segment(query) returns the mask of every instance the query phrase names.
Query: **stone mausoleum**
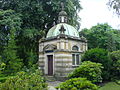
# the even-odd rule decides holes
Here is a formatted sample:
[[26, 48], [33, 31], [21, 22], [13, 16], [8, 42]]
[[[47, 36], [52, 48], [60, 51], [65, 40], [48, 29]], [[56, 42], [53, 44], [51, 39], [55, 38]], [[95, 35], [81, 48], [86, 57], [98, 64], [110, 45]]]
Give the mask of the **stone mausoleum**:
[[42, 69], [43, 73], [50, 76], [54, 76], [58, 77], [62, 76], [63, 77], [65, 76], [76, 68], [81, 62], [81, 56], [87, 49], [87, 40], [85, 38], [81, 37], [79, 37], [79, 32], [72, 26], [66, 23], [68, 22], [67, 17], [67, 13], [63, 10], [59, 13], [58, 20], [58, 24], [52, 27], [48, 32], [46, 38], [39, 41], [39, 59], [38, 64], [39, 62], [39, 68]]

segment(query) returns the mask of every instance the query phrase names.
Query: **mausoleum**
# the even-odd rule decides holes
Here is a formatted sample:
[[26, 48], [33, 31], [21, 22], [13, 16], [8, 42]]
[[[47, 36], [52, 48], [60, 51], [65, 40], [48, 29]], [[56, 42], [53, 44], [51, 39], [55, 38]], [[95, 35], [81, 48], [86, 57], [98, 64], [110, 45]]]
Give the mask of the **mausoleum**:
[[79, 37], [79, 32], [72, 26], [66, 23], [68, 22], [67, 17], [67, 13], [63, 10], [59, 13], [58, 20], [58, 24], [52, 27], [48, 32], [46, 38], [39, 41], [39, 59], [38, 64], [39, 62], [39, 67], [43, 72], [45, 74], [51, 76], [65, 76], [72, 71], [77, 67], [78, 67], [81, 62], [81, 56], [87, 49], [87, 40], [85, 38], [81, 37]]

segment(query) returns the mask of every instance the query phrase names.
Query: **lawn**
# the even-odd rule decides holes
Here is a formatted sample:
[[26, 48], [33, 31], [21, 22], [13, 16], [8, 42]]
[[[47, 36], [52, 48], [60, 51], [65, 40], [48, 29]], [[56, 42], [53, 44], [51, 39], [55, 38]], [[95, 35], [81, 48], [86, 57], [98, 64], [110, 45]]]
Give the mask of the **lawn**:
[[114, 82], [110, 82], [106, 84], [104, 84], [106, 85], [102, 87], [98, 90], [120, 90], [120, 85], [119, 85]]

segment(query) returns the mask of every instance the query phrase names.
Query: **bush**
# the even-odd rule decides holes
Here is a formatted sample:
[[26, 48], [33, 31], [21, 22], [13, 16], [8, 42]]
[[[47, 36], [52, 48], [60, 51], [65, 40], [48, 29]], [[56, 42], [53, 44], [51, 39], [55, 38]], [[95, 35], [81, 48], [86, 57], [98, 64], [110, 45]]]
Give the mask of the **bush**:
[[61, 89], [59, 90], [98, 90], [98, 86], [96, 86], [96, 85], [91, 83], [91, 81], [89, 81], [85, 78], [74, 78], [67, 80], [64, 82], [60, 83], [58, 87], [56, 87]]
[[119, 79], [120, 77], [120, 50], [116, 51], [114, 51], [110, 53], [110, 57], [112, 60], [112, 64], [111, 75], [111, 79]]
[[42, 90], [46, 88], [47, 87], [47, 83], [46, 85], [45, 81], [43, 77], [41, 77], [41, 75], [40, 71], [36, 70], [36, 72], [32, 73], [20, 72], [15, 76], [11, 77], [4, 82], [5, 83], [0, 83], [0, 90]]
[[71, 73], [67, 76], [70, 78], [72, 78], [81, 77], [86, 78], [94, 83], [101, 82], [102, 82], [102, 76], [101, 78], [102, 71], [100, 70], [104, 67], [102, 67], [102, 64], [98, 63], [96, 63], [88, 61], [84, 61], [82, 64]]
[[90, 61], [98, 63], [101, 63], [102, 64], [104, 68], [103, 71], [102, 76], [104, 80], [109, 80], [110, 76], [111, 64], [112, 62], [110, 58], [109, 59], [108, 51], [104, 50], [106, 49], [97, 48], [93, 48], [95, 49], [91, 49], [87, 51], [86, 51], [82, 58], [82, 61]]
[[116, 80], [116, 83], [120, 85], [120, 80]]

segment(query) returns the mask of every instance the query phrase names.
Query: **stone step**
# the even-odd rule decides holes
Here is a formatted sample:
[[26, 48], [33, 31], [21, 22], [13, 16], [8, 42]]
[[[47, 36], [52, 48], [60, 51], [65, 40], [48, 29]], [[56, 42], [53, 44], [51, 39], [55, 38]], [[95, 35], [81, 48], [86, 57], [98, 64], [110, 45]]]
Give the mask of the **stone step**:
[[53, 76], [45, 76], [46, 81], [56, 81], [56, 78]]

